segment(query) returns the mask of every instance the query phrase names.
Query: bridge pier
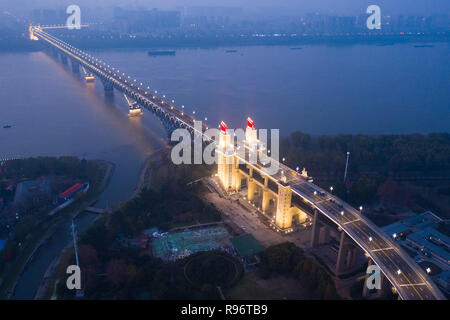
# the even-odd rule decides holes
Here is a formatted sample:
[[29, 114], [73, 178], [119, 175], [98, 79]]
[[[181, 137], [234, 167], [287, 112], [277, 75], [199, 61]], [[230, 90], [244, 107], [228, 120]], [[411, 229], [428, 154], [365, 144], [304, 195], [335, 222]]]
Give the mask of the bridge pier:
[[61, 53], [60, 54], [60, 59], [62, 64], [67, 65], [68, 63], [68, 58], [65, 54]]
[[248, 200], [251, 201], [254, 199], [255, 190], [256, 186], [256, 183], [254, 182], [254, 178], [249, 177], [247, 183], [247, 187], [248, 191], [247, 196]]
[[319, 233], [320, 223], [318, 220], [319, 220], [319, 213], [317, 209], [314, 209], [314, 215], [312, 228], [311, 241], [311, 248], [315, 248], [318, 244]]
[[266, 175], [264, 178], [264, 187], [262, 192], [263, 194], [262, 199], [262, 203], [261, 207], [263, 212], [265, 212], [268, 210], [269, 206], [270, 197], [268, 185], [268, 179], [269, 179]]
[[105, 96], [109, 97], [113, 97], [114, 93], [114, 87], [112, 82], [108, 81], [102, 80], [103, 86], [104, 86]]
[[79, 62], [73, 59], [71, 59], [72, 72], [78, 74], [80, 73], [80, 66]]
[[[362, 297], [365, 298], [368, 296], [369, 290], [367, 285], [367, 281], [368, 275], [366, 275], [366, 277], [364, 279], [363, 288]], [[369, 259], [368, 263], [368, 267], [372, 265], [373, 264], [372, 259]]]
[[264, 212], [268, 211], [269, 207], [270, 199], [270, 194], [267, 187], [265, 187], [263, 191], [262, 207], [262, 211]]
[[233, 157], [232, 174], [232, 189], [236, 191], [238, 191], [240, 190], [242, 181], [242, 177], [240, 173], [239, 172], [239, 160], [237, 157]]
[[[364, 281], [363, 288], [362, 297], [367, 299], [376, 298], [382, 298], [389, 294], [393, 292], [393, 287], [392, 285], [385, 275], [380, 271], [380, 288], [379, 290], [373, 289], [377, 291], [371, 293], [367, 285], [367, 280], [369, 275], [366, 276]], [[372, 259], [369, 258], [368, 265], [368, 267], [374, 264], [372, 260]], [[399, 294], [398, 298], [401, 299]]]
[[340, 243], [339, 248], [336, 266], [335, 273], [337, 275], [341, 274], [344, 270], [345, 268], [349, 266], [349, 260], [351, 260], [351, 252], [350, 243], [348, 242], [348, 238], [345, 232], [341, 231]]
[[344, 231], [341, 231], [340, 242], [337, 260], [335, 272], [337, 276], [338, 275], [350, 270], [350, 269], [356, 265], [360, 251], [354, 244], [353, 242]]

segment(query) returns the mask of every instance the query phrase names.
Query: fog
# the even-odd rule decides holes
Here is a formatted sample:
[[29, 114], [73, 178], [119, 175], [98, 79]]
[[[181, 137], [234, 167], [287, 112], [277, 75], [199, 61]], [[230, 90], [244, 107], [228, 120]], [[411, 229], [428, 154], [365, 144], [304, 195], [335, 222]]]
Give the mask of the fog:
[[76, 4], [83, 8], [89, 9], [112, 8], [116, 6], [131, 8], [141, 8], [180, 9], [184, 7], [193, 7], [197, 6], [208, 7], [237, 7], [242, 8], [245, 14], [252, 15], [262, 15], [266, 16], [275, 15], [300, 15], [310, 13], [330, 14], [341, 15], [354, 15], [363, 14], [368, 5], [375, 4], [380, 6], [384, 15], [406, 15], [410, 14], [417, 15], [426, 15], [442, 13], [448, 14], [450, 11], [450, 1], [446, 0], [341, 0], [278, 0], [274, 1], [262, 0], [94, 0], [1, 0], [0, 5], [0, 10], [6, 10], [16, 13], [24, 13], [33, 9], [51, 9], [64, 8], [71, 4]]

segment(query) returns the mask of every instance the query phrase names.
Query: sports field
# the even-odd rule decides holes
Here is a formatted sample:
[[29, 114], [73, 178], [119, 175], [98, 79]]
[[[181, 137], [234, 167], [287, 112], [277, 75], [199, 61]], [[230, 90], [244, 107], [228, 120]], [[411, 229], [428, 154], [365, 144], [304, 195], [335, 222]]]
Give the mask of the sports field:
[[218, 249], [221, 242], [229, 238], [229, 233], [222, 227], [211, 227], [190, 231], [185, 231], [166, 235], [156, 239], [152, 243], [154, 256], [166, 260], [176, 260], [190, 255], [197, 252]]

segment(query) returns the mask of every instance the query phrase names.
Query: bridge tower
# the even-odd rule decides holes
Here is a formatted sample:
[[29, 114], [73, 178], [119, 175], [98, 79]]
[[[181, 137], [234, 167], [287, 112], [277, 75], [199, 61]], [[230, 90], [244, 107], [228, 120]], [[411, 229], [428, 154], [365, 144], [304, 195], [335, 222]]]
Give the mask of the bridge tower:
[[258, 142], [257, 131], [253, 121], [249, 116], [247, 119], [247, 125], [245, 133], [245, 137], [248, 144], [252, 146], [252, 145], [256, 145]]
[[226, 191], [229, 191], [233, 186], [233, 175], [234, 167], [233, 165], [235, 160], [234, 153], [234, 147], [232, 144], [232, 139], [231, 135], [227, 131], [227, 125], [222, 121], [220, 124], [220, 130], [219, 143], [216, 150], [217, 155], [218, 159], [218, 177]]
[[277, 208], [275, 218], [275, 222], [277, 226], [281, 229], [286, 229], [291, 227], [292, 223], [292, 214], [291, 209], [292, 191], [290, 187], [279, 184], [278, 187], [278, 197]]
[[[247, 119], [247, 125], [245, 133], [245, 143], [248, 148], [249, 152], [249, 161], [256, 161], [260, 150], [260, 143], [258, 139], [257, 130], [253, 121], [249, 116]], [[256, 190], [256, 185], [255, 181], [253, 177], [253, 168], [249, 166], [249, 176], [247, 181], [248, 193], [248, 200], [253, 200], [255, 191]], [[264, 203], [268, 203], [268, 198], [264, 196], [267, 190], [267, 182], [265, 179], [265, 186], [263, 190], [263, 205], [262, 203], [263, 210], [269, 205], [265, 206]], [[237, 170], [235, 175], [239, 175], [238, 170]]]

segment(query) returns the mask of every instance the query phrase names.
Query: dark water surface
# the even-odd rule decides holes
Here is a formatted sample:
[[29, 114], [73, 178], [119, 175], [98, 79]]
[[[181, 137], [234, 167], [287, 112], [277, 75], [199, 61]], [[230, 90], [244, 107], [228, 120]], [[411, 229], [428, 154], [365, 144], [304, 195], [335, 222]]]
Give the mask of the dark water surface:
[[[282, 136], [296, 130], [314, 134], [359, 133], [375, 134], [450, 131], [450, 66], [449, 44], [441, 43], [432, 48], [415, 48], [411, 43], [388, 46], [304, 46], [302, 50], [291, 50], [287, 47], [238, 47], [236, 52], [226, 52], [226, 48], [208, 49], [178, 49], [175, 56], [148, 57], [146, 50], [110, 50], [91, 53], [136, 79], [179, 105], [183, 104], [188, 112], [195, 110], [199, 119], [206, 117], [213, 126], [223, 119], [232, 127], [243, 127], [247, 116], [252, 116], [258, 128], [280, 128]], [[72, 73], [69, 66], [64, 66], [44, 53], [25, 53], [0, 54], [0, 158], [39, 156], [73, 155], [86, 158], [107, 160], [115, 163], [116, 169], [110, 184], [97, 205], [102, 207], [122, 201], [131, 195], [136, 186], [140, 169], [145, 158], [163, 146], [165, 134], [161, 125], [149, 112], [141, 118], [128, 118], [124, 98], [116, 92], [113, 102], [104, 98], [101, 82], [86, 84]], [[32, 299], [47, 266], [70, 240], [68, 220], [30, 263], [18, 284], [14, 299]], [[78, 219], [79, 229], [84, 230], [95, 216], [84, 212]], [[3, 125], [12, 125], [8, 130]]]

